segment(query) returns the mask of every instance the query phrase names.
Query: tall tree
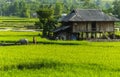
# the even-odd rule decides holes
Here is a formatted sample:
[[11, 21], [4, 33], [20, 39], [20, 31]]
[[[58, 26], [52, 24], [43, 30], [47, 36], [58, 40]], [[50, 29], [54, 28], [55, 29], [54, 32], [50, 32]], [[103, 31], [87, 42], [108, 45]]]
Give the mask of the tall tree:
[[39, 20], [39, 22], [42, 26], [43, 24], [43, 36], [45, 36], [46, 37], [47, 35], [48, 37], [51, 31], [55, 25], [54, 26], [55, 23], [54, 22], [53, 13], [54, 15], [54, 10], [52, 9], [45, 8], [43, 9], [39, 9], [37, 12]]
[[113, 13], [116, 17], [120, 18], [120, 0], [115, 0], [113, 3]]

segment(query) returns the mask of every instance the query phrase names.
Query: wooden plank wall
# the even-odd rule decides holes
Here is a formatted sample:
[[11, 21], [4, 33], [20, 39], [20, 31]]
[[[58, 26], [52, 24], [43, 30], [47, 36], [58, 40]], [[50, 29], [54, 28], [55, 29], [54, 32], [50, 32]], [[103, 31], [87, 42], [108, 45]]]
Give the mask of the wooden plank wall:
[[82, 32], [86, 31], [86, 23], [85, 22], [83, 23], [78, 23], [74, 25], [73, 23], [73, 32]]
[[[114, 30], [114, 22], [96, 22], [96, 32], [113, 32]], [[73, 32], [92, 32], [91, 22], [84, 22], [80, 23], [77, 23], [73, 24]]]
[[102, 31], [106, 32], [110, 32], [114, 31], [114, 22], [99, 22], [95, 25], [97, 26], [97, 30], [102, 32]]

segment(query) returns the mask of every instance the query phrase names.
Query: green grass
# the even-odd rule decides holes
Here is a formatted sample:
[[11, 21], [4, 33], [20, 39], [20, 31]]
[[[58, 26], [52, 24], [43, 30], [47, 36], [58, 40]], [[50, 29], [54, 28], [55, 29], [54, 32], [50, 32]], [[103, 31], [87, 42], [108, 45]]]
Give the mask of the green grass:
[[31, 43], [34, 36], [39, 40], [41, 39], [41, 37], [37, 35], [41, 32], [0, 32], [0, 41], [4, 41], [3, 42], [7, 41], [11, 42], [9, 41], [14, 42], [15, 42], [21, 39], [25, 38], [29, 40]]
[[38, 76], [45, 77], [68, 77], [119, 77], [120, 75], [120, 55], [119, 57], [120, 51], [119, 53], [120, 47], [120, 43], [118, 42], [114, 42], [108, 43], [110, 42], [102, 43], [104, 42], [98, 43], [92, 42], [81, 42], [81, 45], [39, 45], [18, 46], [2, 47], [0, 47], [0, 64], [1, 68], [0, 75], [2, 75], [2, 77], [30, 77], [40, 77]]
[[41, 38], [40, 36], [37, 36], [39, 32], [0, 32], [0, 41], [12, 41], [12, 42], [24, 37], [32, 41], [32, 37], [35, 35], [39, 43], [36, 45], [32, 44], [28, 45], [10, 46], [0, 46], [0, 77], [119, 77], [120, 75], [120, 42], [98, 42], [78, 41], [53, 41]]

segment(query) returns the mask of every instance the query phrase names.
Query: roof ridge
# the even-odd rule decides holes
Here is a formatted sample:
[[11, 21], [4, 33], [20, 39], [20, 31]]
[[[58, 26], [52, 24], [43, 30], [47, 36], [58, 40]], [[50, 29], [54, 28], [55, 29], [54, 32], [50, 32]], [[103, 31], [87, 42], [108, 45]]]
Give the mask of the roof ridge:
[[102, 10], [100, 9], [73, 9], [76, 10]]

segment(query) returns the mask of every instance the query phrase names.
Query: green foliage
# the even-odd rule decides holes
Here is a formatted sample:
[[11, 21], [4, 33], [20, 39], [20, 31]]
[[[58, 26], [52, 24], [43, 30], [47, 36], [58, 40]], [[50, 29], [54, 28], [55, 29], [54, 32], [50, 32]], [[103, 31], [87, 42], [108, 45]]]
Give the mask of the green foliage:
[[112, 7], [107, 1], [105, 4], [105, 8], [108, 9]]
[[96, 0], [95, 3], [99, 8], [100, 6], [102, 1], [100, 0]]
[[108, 0], [110, 1], [104, 0], [0, 0], [0, 15], [3, 16], [14, 16], [29, 17], [27, 18], [32, 17], [34, 17], [34, 15], [32, 14], [36, 13], [34, 12], [40, 8], [44, 8], [47, 7], [51, 8], [52, 7], [54, 9], [55, 15], [60, 15], [62, 13], [68, 13], [72, 10], [78, 8], [82, 9], [85, 8], [89, 9], [94, 8], [104, 9], [108, 9], [109, 5], [107, 4], [106, 3], [106, 2], [110, 4], [111, 5], [112, 5], [112, 1], [114, 0]]
[[55, 5], [55, 9], [54, 14], [56, 17], [60, 17], [62, 13], [63, 9], [63, 4], [59, 3], [56, 3]]
[[120, 18], [120, 0], [115, 0], [113, 3], [113, 13], [116, 17]]
[[41, 26], [39, 27], [43, 26], [43, 36], [49, 36], [51, 31], [54, 29], [55, 23], [54, 19], [53, 18], [54, 10], [53, 9], [43, 8], [44, 9], [39, 9], [37, 12], [39, 20], [39, 24], [37, 24]]
[[39, 9], [37, 12], [38, 16], [40, 19], [44, 19], [44, 20], [52, 18], [52, 16], [54, 12], [54, 10], [45, 8], [41, 8], [43, 9]]
[[43, 29], [43, 24], [40, 22], [35, 22], [35, 28], [38, 29]]
[[[30, 17], [30, 11], [29, 10], [31, 9], [29, 7], [28, 4], [26, 4], [26, 2], [23, 0], [22, 1], [14, 1], [14, 2], [5, 3], [2, 5], [2, 2], [1, 5], [2, 5], [2, 7], [5, 7], [5, 8], [2, 8], [3, 10], [0, 10], [0, 11], [2, 11], [1, 16], [4, 16], [5, 15], [5, 16], [20, 16], [20, 17], [28, 17], [28, 18]], [[7, 4], [4, 6], [4, 4]], [[7, 6], [6, 6], [7, 5]]]

